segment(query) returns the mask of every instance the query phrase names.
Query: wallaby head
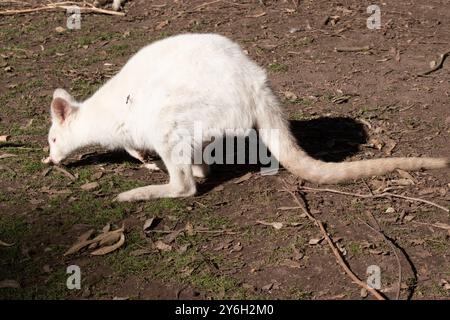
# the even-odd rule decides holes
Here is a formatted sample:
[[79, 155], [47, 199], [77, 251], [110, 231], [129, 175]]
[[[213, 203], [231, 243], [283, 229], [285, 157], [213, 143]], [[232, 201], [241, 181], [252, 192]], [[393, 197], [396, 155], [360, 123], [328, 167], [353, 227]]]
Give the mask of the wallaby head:
[[50, 150], [50, 156], [42, 161], [51, 164], [58, 164], [77, 148], [74, 144], [72, 130], [73, 132], [73, 123], [77, 115], [79, 107], [78, 104], [72, 96], [63, 89], [56, 89], [53, 95], [53, 99], [51, 103], [51, 116], [52, 124], [49, 131], [48, 139]]

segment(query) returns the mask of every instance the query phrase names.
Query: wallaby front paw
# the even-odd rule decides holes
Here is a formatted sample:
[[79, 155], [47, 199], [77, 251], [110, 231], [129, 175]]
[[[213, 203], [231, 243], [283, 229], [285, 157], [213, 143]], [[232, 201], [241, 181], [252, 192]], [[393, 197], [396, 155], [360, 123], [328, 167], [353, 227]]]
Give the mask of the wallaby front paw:
[[135, 196], [134, 192], [126, 191], [128, 192], [123, 192], [116, 196], [113, 200], [115, 202], [130, 202], [139, 200], [135, 197]]
[[141, 165], [145, 168], [152, 171], [159, 171], [163, 169], [155, 163], [144, 163], [146, 164]]

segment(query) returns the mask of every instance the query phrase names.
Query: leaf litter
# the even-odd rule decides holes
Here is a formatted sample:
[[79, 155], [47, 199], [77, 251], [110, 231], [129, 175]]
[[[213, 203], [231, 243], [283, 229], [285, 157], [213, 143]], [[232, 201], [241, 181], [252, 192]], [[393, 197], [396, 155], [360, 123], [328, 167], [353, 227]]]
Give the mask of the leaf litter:
[[124, 226], [118, 229], [110, 231], [110, 224], [107, 224], [103, 229], [101, 233], [92, 239], [88, 239], [94, 234], [94, 230], [92, 229], [84, 233], [78, 238], [76, 243], [64, 253], [64, 257], [65, 256], [77, 253], [85, 248], [92, 249], [99, 247], [101, 247], [90, 253], [93, 255], [104, 255], [112, 252], [122, 247], [125, 242]]

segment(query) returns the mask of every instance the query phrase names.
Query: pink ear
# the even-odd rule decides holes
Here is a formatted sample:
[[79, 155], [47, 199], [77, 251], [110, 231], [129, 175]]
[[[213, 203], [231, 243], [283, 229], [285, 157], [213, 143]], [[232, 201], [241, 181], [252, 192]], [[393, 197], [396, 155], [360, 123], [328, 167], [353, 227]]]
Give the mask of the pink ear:
[[69, 102], [68, 102], [62, 98], [58, 97], [54, 98], [51, 104], [51, 109], [52, 115], [62, 123], [64, 122], [73, 111], [73, 107], [71, 106]]

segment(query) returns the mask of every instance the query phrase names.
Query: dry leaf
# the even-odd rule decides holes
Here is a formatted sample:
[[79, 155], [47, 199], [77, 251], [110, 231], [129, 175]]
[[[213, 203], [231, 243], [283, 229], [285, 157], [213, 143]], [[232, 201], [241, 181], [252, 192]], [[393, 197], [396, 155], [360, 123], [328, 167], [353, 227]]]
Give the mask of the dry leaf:
[[11, 136], [9, 135], [0, 135], [0, 142], [5, 142], [9, 141]]
[[293, 246], [292, 249], [293, 247], [293, 257], [292, 259], [297, 261], [302, 259], [304, 256], [304, 254], [298, 250], [298, 249]]
[[152, 250], [147, 248], [143, 248], [141, 249], [137, 249], [131, 252], [130, 255], [133, 256], [140, 256], [150, 254], [154, 251]]
[[389, 252], [381, 250], [371, 249], [367, 250], [369, 251], [369, 253], [376, 255], [388, 255], [389, 253]]
[[239, 184], [248, 180], [252, 177], [252, 173], [250, 172], [246, 174], [241, 177], [234, 182], [235, 184]]
[[89, 183], [83, 184], [80, 188], [85, 191], [91, 191], [97, 189], [99, 187], [99, 183], [97, 182], [91, 182]]
[[222, 191], [224, 190], [224, 186], [222, 185], [220, 185], [218, 186], [212, 189], [214, 190], [211, 191], [217, 191], [215, 192]]
[[108, 246], [112, 245], [118, 241], [121, 237], [122, 233], [110, 233], [102, 239], [100, 240], [99, 245], [102, 246]]
[[193, 226], [191, 222], [187, 222], [186, 225], [185, 230], [187, 234], [187, 235], [191, 236], [195, 235], [194, 227]]
[[279, 222], [274, 222], [270, 223], [262, 220], [259, 220], [255, 222], [257, 222], [257, 223], [268, 226], [271, 226], [276, 229], [279, 230], [283, 227], [283, 223]]
[[102, 233], [106, 233], [110, 231], [111, 229], [111, 225], [112, 224], [108, 223], [102, 228]]
[[10, 247], [14, 245], [14, 243], [10, 243], [12, 244], [8, 243], [4, 242], [5, 241], [0, 240], [0, 246], [6, 247]]
[[239, 242], [237, 243], [236, 243], [230, 251], [230, 253], [234, 252], [238, 252], [242, 251], [243, 247], [241, 243]]
[[443, 288], [448, 291], [450, 291], [450, 283], [447, 281], [443, 279], [441, 279], [440, 283]]
[[298, 99], [297, 95], [290, 91], [286, 91], [284, 92], [283, 93], [285, 98], [290, 101], [293, 102], [294, 102]]
[[391, 139], [387, 139], [387, 141], [383, 149], [384, 153], [388, 156], [390, 156], [397, 145], [397, 144], [398, 143]]
[[256, 18], [264, 16], [268, 13], [265, 12], [260, 12], [262, 13], [258, 13], [253, 15], [248, 15], [245, 17], [250, 18]]
[[399, 169], [396, 170], [397, 172], [402, 178], [411, 180], [413, 183], [414, 185], [416, 182], [414, 178], [411, 174], [406, 171]]
[[165, 236], [163, 240], [164, 240], [164, 242], [169, 244], [175, 241], [177, 237], [178, 237], [180, 233], [184, 232], [184, 230], [176, 230]]
[[267, 291], [271, 290], [273, 288], [274, 284], [275, 283], [270, 283], [266, 285], [261, 288], [262, 290]]
[[43, 270], [44, 272], [49, 273], [53, 271], [54, 270], [50, 267], [51, 266], [47, 264], [43, 266]]
[[91, 177], [92, 180], [97, 180], [101, 178], [103, 176], [103, 172], [101, 171], [94, 173]]
[[112, 252], [116, 250], [122, 246], [125, 242], [125, 235], [122, 233], [121, 232], [119, 241], [115, 244], [110, 246], [103, 247], [93, 252], [91, 252], [91, 255], [104, 255]]
[[[122, 228], [112, 231], [104, 233], [102, 233], [93, 239], [91, 240], [87, 240], [79, 242], [75, 244], [64, 253], [64, 256], [70, 255], [75, 253], [88, 246], [95, 244], [95, 245], [103, 239], [108, 236], [112, 233], [123, 233], [124, 229], [123, 226]], [[93, 245], [91, 248], [94, 247]]]
[[395, 213], [395, 209], [392, 207], [388, 207], [385, 212], [386, 213]]
[[92, 240], [84, 240], [86, 241], [78, 242], [75, 244], [64, 253], [64, 257], [65, 256], [76, 253], [85, 247], [97, 242], [98, 241]]
[[301, 268], [301, 264], [299, 262], [291, 260], [292, 259], [286, 259], [280, 264], [283, 266], [285, 266], [291, 268]]
[[17, 289], [21, 287], [19, 283], [17, 281], [10, 279], [7, 279], [0, 281], [0, 289], [3, 288], [12, 288]]
[[155, 248], [161, 251], [170, 251], [172, 250], [172, 246], [164, 243], [165, 242], [163, 242], [159, 240], [154, 243]]
[[75, 181], [77, 178], [75, 176], [65, 169], [59, 166], [54, 166], [55, 169], [60, 172], [67, 177], [73, 181]]
[[321, 238], [314, 238], [309, 240], [309, 244], [312, 245], [316, 245], [320, 243], [324, 238], [323, 237]]
[[426, 188], [421, 190], [417, 193], [421, 196], [431, 194], [437, 191], [437, 188]]
[[160, 30], [169, 25], [170, 21], [169, 23], [169, 20], [165, 20], [163, 21], [162, 21], [159, 23], [158, 24], [155, 28], [155, 30]]
[[91, 229], [87, 231], [77, 238], [78, 242], [82, 242], [86, 241], [92, 236], [95, 231], [94, 229]]
[[148, 219], [147, 219], [144, 224], [143, 227], [143, 231], [146, 233], [150, 231], [154, 223], [155, 217], [153, 217]]
[[406, 186], [413, 185], [415, 184], [413, 180], [404, 178], [401, 179], [391, 180], [390, 179], [390, 183], [393, 185]]
[[361, 288], [360, 295], [362, 298], [366, 298], [368, 295], [368, 293], [366, 289], [365, 288]]
[[186, 252], [189, 246], [189, 244], [186, 244], [178, 248], [177, 252], [180, 254], [182, 254]]

